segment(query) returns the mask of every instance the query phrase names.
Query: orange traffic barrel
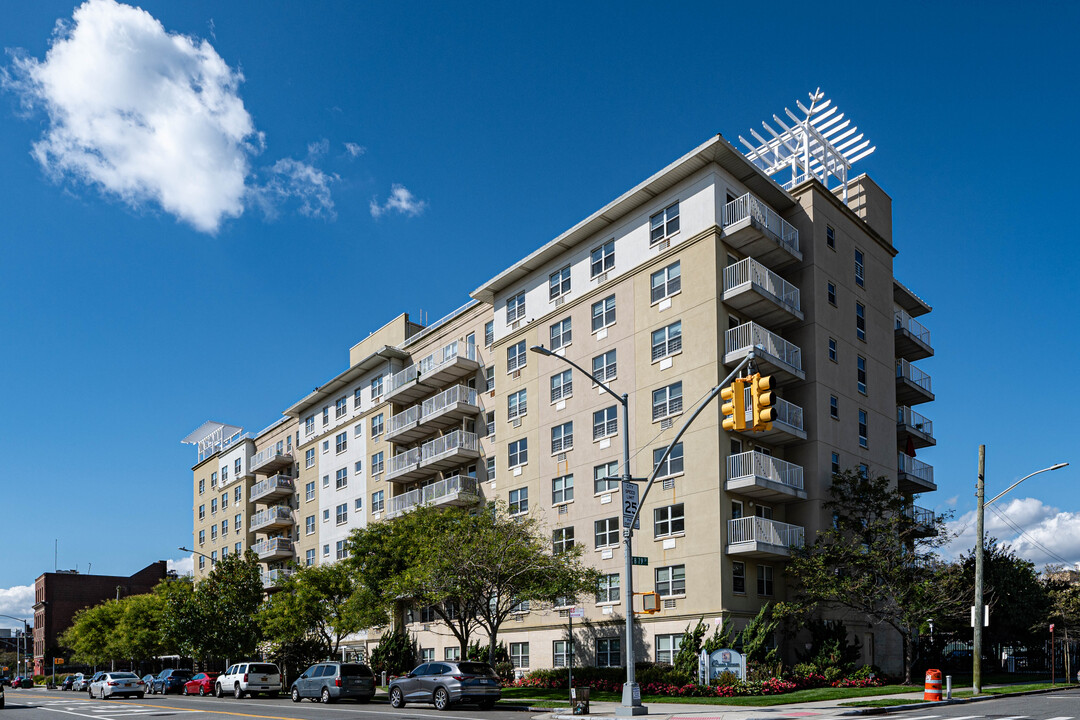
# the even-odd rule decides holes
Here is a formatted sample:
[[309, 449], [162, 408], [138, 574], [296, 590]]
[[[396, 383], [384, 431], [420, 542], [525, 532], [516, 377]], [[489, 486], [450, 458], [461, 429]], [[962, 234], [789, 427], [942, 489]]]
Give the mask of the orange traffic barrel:
[[935, 669], [931, 669], [926, 672], [925, 678], [924, 697], [924, 701], [942, 701], [942, 674], [940, 670]]

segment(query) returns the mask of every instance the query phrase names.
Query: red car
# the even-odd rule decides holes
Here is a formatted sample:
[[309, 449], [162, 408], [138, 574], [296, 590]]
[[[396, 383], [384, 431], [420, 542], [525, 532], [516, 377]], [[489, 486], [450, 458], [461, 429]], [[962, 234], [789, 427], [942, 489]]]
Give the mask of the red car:
[[213, 693], [215, 680], [219, 674], [218, 672], [197, 673], [191, 680], [185, 683], [183, 690], [183, 695], [196, 695], [205, 696]]

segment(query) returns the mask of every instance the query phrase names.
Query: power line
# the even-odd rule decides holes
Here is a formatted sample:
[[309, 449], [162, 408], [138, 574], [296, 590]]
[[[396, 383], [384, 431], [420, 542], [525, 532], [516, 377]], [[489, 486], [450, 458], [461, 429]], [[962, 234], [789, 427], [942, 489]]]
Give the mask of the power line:
[[990, 509], [1003, 521], [1023, 537], [1028, 539], [1031, 543], [1051, 557], [1066, 565], [1071, 563], [1054, 552], [1038, 541], [1008, 517], [1003, 511], [996, 507], [990, 505]]

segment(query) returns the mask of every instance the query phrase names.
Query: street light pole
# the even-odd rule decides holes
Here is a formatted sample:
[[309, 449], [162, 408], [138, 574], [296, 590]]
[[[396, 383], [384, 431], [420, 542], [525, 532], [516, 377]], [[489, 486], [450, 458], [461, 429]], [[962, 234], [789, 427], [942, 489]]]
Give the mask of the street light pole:
[[1026, 480], [1036, 475], [1066, 467], [1069, 463], [1059, 463], [1036, 471], [1021, 478], [987, 502], [984, 502], [985, 492], [985, 445], [980, 445], [977, 484], [977, 536], [975, 564], [975, 602], [973, 622], [974, 626], [973, 639], [973, 695], [982, 694], [981, 661], [983, 634], [984, 598], [984, 508], [994, 502]]
[[20, 662], [20, 648], [22, 648], [22, 654], [23, 662], [26, 662], [26, 639], [29, 632], [29, 624], [25, 619], [3, 614], [0, 614], [0, 617], [11, 619], [19, 622], [23, 622], [24, 626], [21, 642], [16, 630], [15, 644], [16, 652], [16, 674], [22, 674]]

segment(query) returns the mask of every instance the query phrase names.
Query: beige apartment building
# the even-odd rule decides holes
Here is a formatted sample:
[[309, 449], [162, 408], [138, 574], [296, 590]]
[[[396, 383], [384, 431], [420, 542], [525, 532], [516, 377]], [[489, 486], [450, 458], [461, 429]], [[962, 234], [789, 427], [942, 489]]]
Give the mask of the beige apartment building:
[[[692, 409], [752, 350], [756, 369], [778, 383], [778, 419], [766, 433], [725, 432], [719, 401], [705, 409], [661, 468], [642, 510], [633, 552], [649, 562], [634, 568], [633, 590], [660, 594], [661, 611], [637, 617], [636, 657], [670, 662], [687, 623], [731, 619], [739, 628], [765, 603], [786, 598], [785, 565], [793, 548], [809, 541], [831, 521], [824, 507], [833, 473], [850, 468], [895, 479], [917, 518], [929, 512], [917, 506], [919, 494], [935, 491], [932, 467], [914, 455], [935, 443], [931, 421], [915, 409], [933, 399], [929, 375], [914, 364], [933, 355], [929, 332], [915, 319], [931, 309], [894, 276], [891, 198], [867, 176], [848, 178], [851, 155], [833, 172], [815, 171], [809, 153], [784, 186], [771, 176], [761, 149], [745, 154], [717, 135], [474, 290], [471, 302], [426, 328], [401, 315], [352, 348], [346, 370], [285, 411], [284, 419], [252, 439], [233, 427], [210, 422], [187, 439], [201, 445], [195, 472], [195, 549], [224, 550], [221, 522], [226, 465], [251, 518], [227, 537], [254, 547], [270, 572], [342, 559], [350, 529], [394, 517], [424, 503], [471, 506], [499, 499], [512, 513], [539, 517], [556, 551], [577, 544], [603, 576], [596, 593], [557, 607], [523, 606], [500, 634], [520, 671], [567, 664], [566, 618], [570, 607], [584, 607], [585, 617], [574, 637], [576, 664], [619, 665], [625, 654], [621, 608], [624, 590], [620, 484], [623, 433], [629, 433], [632, 476], [645, 477]], [[406, 617], [427, 659], [456, 658], [457, 642], [423, 607]], [[847, 626], [862, 642], [863, 661], [888, 669], [900, 660], [896, 640], [887, 632], [850, 618]], [[615, 399], [560, 358], [569, 359], [629, 398], [630, 427], [624, 427]], [[807, 119], [806, 137], [828, 144], [816, 116]], [[352, 647], [363, 653], [378, 640], [361, 632]], [[556, 357], [529, 352], [535, 344], [553, 350]], [[234, 489], [228, 511], [239, 512]]]

